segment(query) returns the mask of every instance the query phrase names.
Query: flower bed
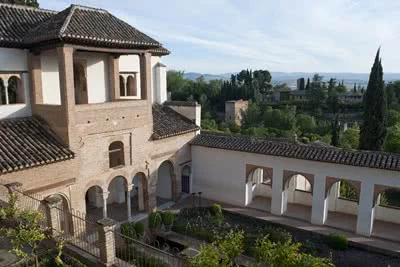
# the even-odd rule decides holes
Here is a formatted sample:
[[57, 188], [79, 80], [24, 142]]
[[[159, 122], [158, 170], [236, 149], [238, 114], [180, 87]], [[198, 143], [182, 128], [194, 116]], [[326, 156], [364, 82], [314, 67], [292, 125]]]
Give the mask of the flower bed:
[[252, 248], [257, 239], [268, 234], [270, 240], [274, 242], [282, 242], [289, 240], [301, 243], [300, 251], [320, 257], [330, 257], [336, 266], [400, 266], [400, 258], [386, 256], [376, 253], [365, 251], [351, 246], [345, 250], [335, 250], [329, 246], [330, 242], [329, 238], [313, 232], [291, 227], [281, 225], [260, 219], [222, 210], [222, 220], [213, 214], [213, 208], [209, 207], [197, 208], [182, 209], [178, 215], [173, 230], [181, 234], [186, 235], [209, 242], [215, 241], [221, 233], [225, 233], [232, 229], [237, 230], [243, 230], [245, 233], [244, 247], [245, 251], [245, 255], [253, 256]]

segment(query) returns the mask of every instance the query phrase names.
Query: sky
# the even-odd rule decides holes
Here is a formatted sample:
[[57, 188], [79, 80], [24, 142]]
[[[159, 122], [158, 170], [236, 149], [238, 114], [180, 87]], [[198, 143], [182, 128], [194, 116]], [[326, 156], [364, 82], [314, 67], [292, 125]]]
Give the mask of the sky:
[[47, 9], [61, 10], [72, 4], [91, 6], [105, 9], [157, 40], [172, 52], [169, 56], [163, 58], [163, 62], [171, 69], [182, 70], [186, 72], [195, 72], [217, 74], [239, 71], [243, 69], [266, 69], [272, 72], [346, 72], [369, 73], [377, 50], [380, 45], [384, 72], [400, 72], [400, 0], [394, 0], [237, 0], [57, 0], [39, 0], [40, 6]]

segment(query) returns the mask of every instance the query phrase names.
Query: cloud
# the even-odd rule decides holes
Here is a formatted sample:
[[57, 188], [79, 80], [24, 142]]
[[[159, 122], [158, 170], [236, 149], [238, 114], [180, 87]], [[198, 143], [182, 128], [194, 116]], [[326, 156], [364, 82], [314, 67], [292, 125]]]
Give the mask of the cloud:
[[164, 45], [172, 50], [173, 54], [163, 60], [172, 68], [211, 73], [219, 73], [237, 71], [243, 68], [266, 69], [272, 71], [369, 72], [377, 47], [382, 44], [383, 69], [387, 72], [398, 72], [400, 36], [396, 32], [400, 25], [400, 0], [360, 0], [356, 1], [346, 0], [309, 0], [299, 1], [287, 0], [275, 1], [255, 0], [251, 1], [229, 0], [212, 0], [194, 1], [172, 0], [168, 1], [158, 0], [136, 0], [101, 1], [87, 0], [78, 1], [62, 0], [40, 0], [41, 5], [46, 8], [61, 9], [72, 3], [101, 7], [108, 10], [139, 29], [161, 41]]

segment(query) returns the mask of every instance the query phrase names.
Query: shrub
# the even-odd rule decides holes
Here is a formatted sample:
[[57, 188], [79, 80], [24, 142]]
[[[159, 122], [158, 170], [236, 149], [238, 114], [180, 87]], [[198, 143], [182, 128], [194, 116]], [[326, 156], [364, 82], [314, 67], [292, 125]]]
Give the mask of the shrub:
[[292, 235], [289, 232], [282, 228], [270, 226], [268, 226], [262, 229], [263, 236], [264, 235], [268, 235], [268, 239], [275, 243], [284, 243], [288, 242], [290, 243], [292, 239]]
[[242, 254], [244, 250], [243, 247], [244, 235], [244, 231], [242, 231], [234, 232], [233, 230], [229, 230], [231, 231], [225, 235], [222, 239], [218, 240], [218, 247], [220, 252], [223, 259], [223, 266], [234, 266], [235, 258]]
[[315, 244], [310, 240], [308, 239], [303, 242], [302, 242], [300, 247], [300, 251], [307, 254], [315, 255], [317, 250]]
[[120, 229], [123, 236], [123, 238], [127, 244], [133, 243], [131, 239], [136, 239], [137, 237], [136, 232], [134, 227], [135, 225], [133, 222], [129, 223], [130, 222], [122, 224]]
[[160, 212], [153, 212], [149, 214], [148, 219], [148, 227], [151, 229], [155, 229], [160, 227], [162, 223], [162, 218]]
[[222, 209], [220, 205], [218, 204], [213, 204], [211, 208], [211, 213], [214, 215], [222, 214]]
[[143, 236], [145, 228], [144, 230], [144, 224], [139, 222], [138, 222], [134, 225], [134, 229], [135, 231], [137, 236], [140, 237], [138, 236]]
[[334, 233], [333, 233], [328, 236], [328, 244], [332, 249], [339, 250], [344, 250], [348, 248], [348, 241], [346, 236], [340, 234]]
[[166, 211], [161, 213], [162, 221], [164, 225], [169, 226], [173, 224], [176, 219], [176, 214], [170, 211]]

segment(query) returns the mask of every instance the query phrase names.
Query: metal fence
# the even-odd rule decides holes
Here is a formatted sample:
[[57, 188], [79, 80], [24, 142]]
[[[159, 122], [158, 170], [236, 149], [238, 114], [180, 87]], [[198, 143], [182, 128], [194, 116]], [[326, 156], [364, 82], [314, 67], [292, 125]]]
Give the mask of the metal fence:
[[116, 257], [117, 257], [116, 264], [123, 267], [126, 266], [151, 267], [169, 267], [167, 266], [182, 267], [189, 266], [185, 260], [170, 253], [154, 247], [122, 234], [114, 230], [115, 243]]
[[79, 248], [96, 257], [100, 257], [100, 243], [98, 233], [98, 224], [94, 222], [84, 219], [86, 218], [85, 214], [79, 211], [75, 210], [65, 210], [59, 207], [53, 207], [54, 211], [52, 212], [52, 216], [55, 216], [55, 220], [58, 224], [55, 228], [53, 225], [53, 229], [58, 237], [62, 236], [67, 242]]
[[[67, 242], [99, 259], [101, 254], [100, 249], [103, 249], [110, 244], [101, 244], [99, 236], [99, 223], [88, 220], [85, 214], [79, 211], [71, 209], [67, 209], [62, 205], [46, 206], [44, 198], [41, 195], [33, 193], [28, 194], [19, 190], [14, 188], [13, 191], [17, 196], [17, 208], [24, 210], [39, 211], [43, 216], [43, 227], [52, 228], [54, 238], [62, 238]], [[110, 230], [114, 240], [117, 266], [136, 266], [155, 267], [172, 266], [181, 267], [188, 266], [182, 258], [161, 249], [154, 247], [122, 234], [117, 230]]]

